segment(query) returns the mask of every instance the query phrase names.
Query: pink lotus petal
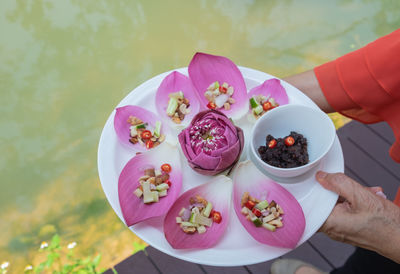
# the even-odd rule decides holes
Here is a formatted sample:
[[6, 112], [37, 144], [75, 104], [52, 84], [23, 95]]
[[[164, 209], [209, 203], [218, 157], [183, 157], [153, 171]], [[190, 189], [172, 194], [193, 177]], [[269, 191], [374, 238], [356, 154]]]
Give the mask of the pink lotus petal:
[[[177, 128], [180, 126], [184, 127], [188, 125], [192, 119], [199, 111], [200, 107], [200, 103], [195, 89], [188, 77], [176, 71], [174, 71], [164, 78], [158, 89], [155, 97], [157, 110], [158, 114], [163, 120], [167, 122], [170, 127]], [[166, 110], [168, 105], [169, 99], [168, 95], [171, 93], [177, 92], [181, 90], [184, 94], [184, 97], [188, 99], [190, 103], [190, 113], [186, 115], [184, 120], [179, 125], [173, 122], [172, 122], [171, 118], [167, 115]]]
[[[200, 249], [212, 247], [216, 244], [223, 234], [229, 222], [232, 186], [231, 181], [228, 177], [221, 175], [214, 178], [210, 182], [189, 190], [182, 194], [168, 212], [164, 220], [164, 233], [167, 240], [174, 249]], [[176, 223], [176, 218], [183, 207], [188, 208], [189, 206], [189, 199], [198, 194], [213, 204], [213, 209], [220, 212], [222, 217], [221, 224], [213, 223], [211, 227], [207, 227], [207, 231], [202, 234], [195, 233], [189, 235], [183, 232], [179, 224]]]
[[201, 108], [205, 110], [208, 103], [208, 101], [203, 95], [212, 82], [219, 81], [221, 85], [224, 81], [225, 82], [234, 87], [234, 92], [232, 97], [237, 101], [231, 105], [231, 110], [226, 110], [223, 108], [217, 109], [229, 117], [234, 119], [238, 119], [246, 113], [248, 108], [247, 91], [243, 76], [236, 65], [232, 61], [225, 57], [212, 55], [203, 53], [196, 53], [190, 63], [188, 68], [189, 76], [193, 83], [198, 93], [198, 96], [201, 102]]
[[[297, 244], [302, 236], [305, 228], [305, 218], [301, 207], [297, 200], [284, 188], [264, 175], [256, 168], [252, 162], [246, 161], [239, 164], [235, 171], [234, 179], [233, 202], [235, 211], [240, 221], [245, 228], [252, 236], [255, 239], [261, 243], [273, 246], [287, 248], [294, 248]], [[269, 203], [273, 200], [282, 207], [284, 213], [282, 217], [283, 227], [277, 228], [274, 233], [262, 227], [257, 227], [251, 222], [247, 220], [245, 216], [241, 212], [241, 197], [246, 191], [256, 198], [261, 199], [266, 199]]]
[[[180, 192], [182, 184], [182, 174], [178, 149], [167, 144], [166, 144], [135, 156], [129, 161], [123, 169], [119, 177], [118, 186], [118, 192], [120, 205], [126, 224], [129, 226], [150, 218], [164, 215], [174, 203]], [[159, 202], [148, 204], [143, 204], [143, 199], [136, 196], [133, 193], [139, 186], [138, 178], [144, 175], [144, 170], [150, 168], [160, 168], [163, 163], [171, 164], [172, 170], [170, 176], [171, 186], [168, 190], [168, 194], [164, 197], [160, 197]]]
[[283, 105], [288, 104], [289, 99], [288, 98], [286, 91], [282, 85], [281, 84], [279, 79], [273, 78], [275, 79], [271, 79], [264, 81], [264, 83], [253, 88], [252, 88], [248, 94], [248, 98], [249, 100], [252, 96], [263, 95], [267, 97], [271, 97], [275, 99], [275, 100], [279, 105]]
[[[138, 143], [137, 144], [133, 144], [129, 142], [130, 136], [130, 124], [126, 121], [128, 121], [129, 116], [134, 116], [149, 124], [150, 127], [154, 129], [156, 122], [161, 120], [153, 113], [143, 108], [137, 106], [131, 105], [126, 106], [117, 108], [114, 119], [114, 128], [117, 135], [120, 141], [127, 146], [131, 148], [141, 151], [147, 150], [145, 147]], [[166, 126], [163, 124], [161, 128], [161, 134], [167, 134]]]

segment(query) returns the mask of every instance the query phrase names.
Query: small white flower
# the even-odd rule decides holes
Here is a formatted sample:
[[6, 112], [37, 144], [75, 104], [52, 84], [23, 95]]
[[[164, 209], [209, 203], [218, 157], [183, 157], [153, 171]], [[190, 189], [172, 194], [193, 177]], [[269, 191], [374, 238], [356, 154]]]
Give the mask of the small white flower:
[[9, 266], [9, 262], [8, 261], [4, 261], [1, 265], [2, 266], [0, 266], [2, 270], [4, 270], [8, 268]]
[[40, 249], [44, 249], [44, 248], [48, 247], [48, 243], [44, 241], [43, 241], [40, 246]]
[[31, 265], [27, 265], [24, 270], [27, 271], [34, 269], [33, 268], [33, 266]]
[[76, 242], [72, 242], [68, 244], [67, 248], [69, 249], [73, 249], [77, 244]]

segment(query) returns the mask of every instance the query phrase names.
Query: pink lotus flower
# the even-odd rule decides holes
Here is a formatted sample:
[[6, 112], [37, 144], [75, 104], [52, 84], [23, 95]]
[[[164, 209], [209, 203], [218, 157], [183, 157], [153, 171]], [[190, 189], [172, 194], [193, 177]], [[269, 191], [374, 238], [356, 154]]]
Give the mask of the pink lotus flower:
[[194, 117], [190, 125], [179, 134], [178, 138], [183, 152], [187, 159], [190, 166], [199, 173], [205, 175], [215, 175], [233, 166], [239, 158], [244, 145], [244, 137], [242, 129], [235, 127], [231, 121], [221, 112], [213, 110], [207, 110], [199, 113]]

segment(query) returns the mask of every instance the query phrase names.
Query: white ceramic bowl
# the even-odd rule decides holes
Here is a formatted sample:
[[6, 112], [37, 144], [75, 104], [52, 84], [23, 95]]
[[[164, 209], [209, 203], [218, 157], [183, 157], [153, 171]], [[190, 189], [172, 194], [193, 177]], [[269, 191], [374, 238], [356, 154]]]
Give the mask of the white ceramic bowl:
[[[334, 125], [328, 115], [318, 109], [300, 105], [291, 104], [278, 107], [269, 111], [258, 119], [252, 130], [251, 139], [249, 149], [249, 157], [260, 170], [262, 172], [267, 175], [272, 175], [285, 178], [298, 176], [310, 170], [317, 165], [320, 161], [328, 152], [331, 148], [334, 142], [336, 134]], [[279, 168], [268, 164], [262, 161], [258, 152], [258, 147], [266, 145], [266, 137], [269, 133], [276, 138], [281, 138], [290, 134], [291, 130], [303, 135], [307, 139], [309, 159], [309, 163], [303, 166], [292, 168]]]

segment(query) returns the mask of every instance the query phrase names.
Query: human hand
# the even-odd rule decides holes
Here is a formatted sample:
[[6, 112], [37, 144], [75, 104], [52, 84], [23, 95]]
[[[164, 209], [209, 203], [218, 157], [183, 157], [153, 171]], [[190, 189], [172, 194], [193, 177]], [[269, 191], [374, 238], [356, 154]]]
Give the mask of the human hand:
[[339, 194], [339, 199], [329, 217], [320, 229], [332, 239], [378, 252], [382, 255], [400, 263], [400, 208], [393, 203], [382, 197], [382, 189], [379, 187], [368, 188], [361, 185], [342, 173], [331, 174], [319, 171], [316, 176], [317, 181], [326, 189], [330, 190]]

